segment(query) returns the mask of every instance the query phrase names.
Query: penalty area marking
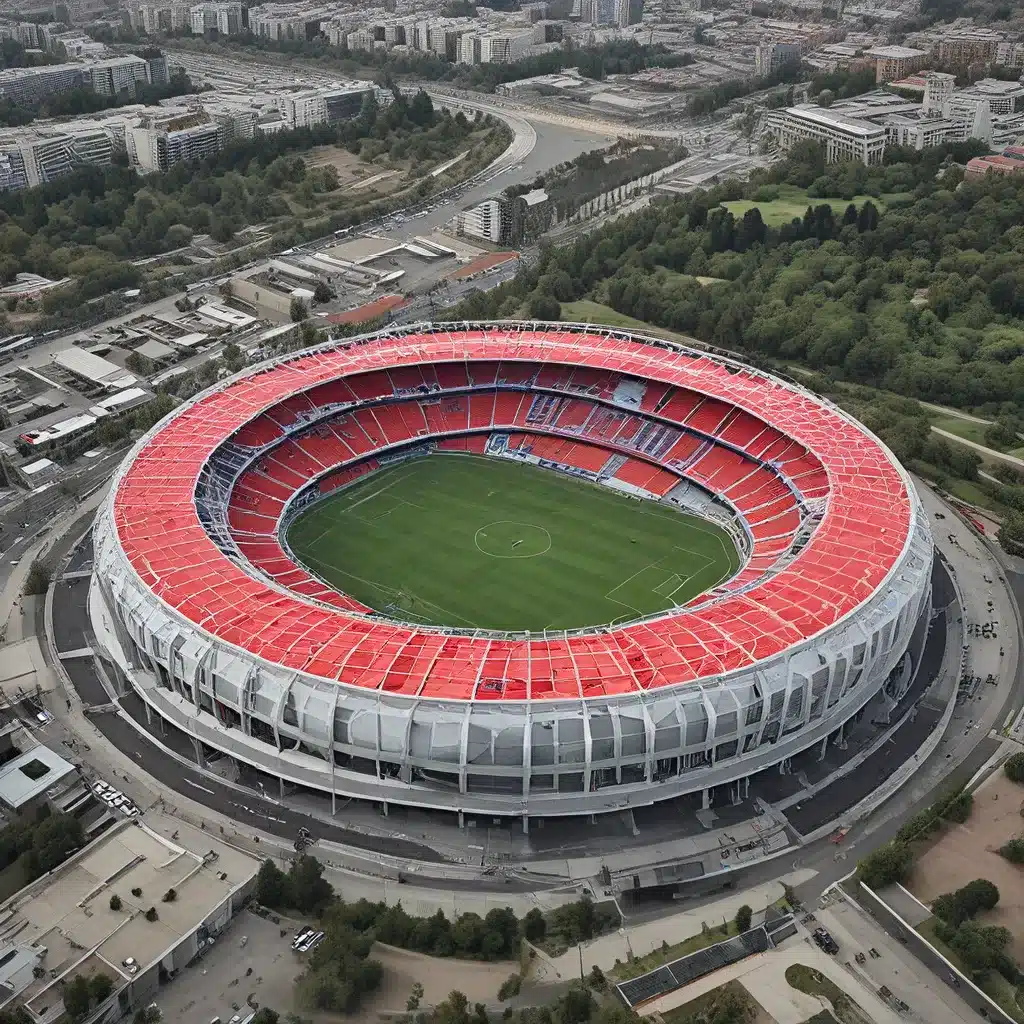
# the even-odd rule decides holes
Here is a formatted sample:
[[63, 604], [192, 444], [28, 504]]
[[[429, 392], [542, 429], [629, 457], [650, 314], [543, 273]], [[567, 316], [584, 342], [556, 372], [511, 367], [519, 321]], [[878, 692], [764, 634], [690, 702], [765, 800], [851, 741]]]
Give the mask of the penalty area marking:
[[[489, 557], [505, 559], [520, 559], [537, 557], [548, 552], [552, 546], [551, 534], [543, 527], [528, 523], [516, 521], [496, 521], [479, 528], [474, 535], [474, 543], [478, 551]], [[485, 549], [480, 543], [481, 537], [486, 538], [488, 529], [506, 525], [520, 527], [541, 532], [546, 538], [546, 547], [540, 550], [523, 554], [496, 554]], [[522, 538], [515, 543], [522, 543]]]

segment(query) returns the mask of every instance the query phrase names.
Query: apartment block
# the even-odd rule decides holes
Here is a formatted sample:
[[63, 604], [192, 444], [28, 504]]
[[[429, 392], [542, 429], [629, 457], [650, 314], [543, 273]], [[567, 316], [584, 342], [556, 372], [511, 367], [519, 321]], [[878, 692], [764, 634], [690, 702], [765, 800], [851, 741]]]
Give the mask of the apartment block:
[[47, 96], [81, 87], [84, 83], [85, 65], [70, 63], [24, 68], [15, 68], [0, 70], [0, 99], [7, 99], [18, 104], [34, 104]]
[[139, 126], [131, 129], [127, 134], [128, 153], [133, 163], [145, 171], [165, 171], [176, 163], [198, 160], [216, 153], [224, 146], [225, 129], [205, 112], [182, 108], [172, 108], [144, 115]]
[[881, 83], [902, 79], [923, 68], [928, 60], [928, 55], [925, 51], [905, 46], [880, 46], [868, 50], [865, 56], [875, 62], [876, 82]]
[[754, 77], [765, 78], [777, 73], [782, 67], [788, 65], [799, 64], [801, 57], [801, 48], [800, 43], [765, 40], [758, 44], [755, 52]]
[[149, 84], [151, 80], [150, 64], [144, 59], [134, 55], [130, 55], [91, 62], [87, 67], [86, 81], [97, 94], [108, 96], [117, 96], [123, 93], [135, 95], [138, 84]]

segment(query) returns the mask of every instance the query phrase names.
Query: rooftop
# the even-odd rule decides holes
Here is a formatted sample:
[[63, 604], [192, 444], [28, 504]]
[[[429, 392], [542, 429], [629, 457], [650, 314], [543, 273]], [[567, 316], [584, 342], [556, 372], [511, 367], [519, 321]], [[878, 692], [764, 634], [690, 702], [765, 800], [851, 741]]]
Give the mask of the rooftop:
[[802, 104], [787, 110], [787, 114], [831, 128], [835, 128], [853, 135], [866, 136], [884, 134], [885, 129], [868, 121], [819, 107], [813, 104]]
[[[47, 973], [26, 992], [26, 1001], [37, 1014], [60, 1001], [59, 984], [64, 975], [102, 971], [115, 979], [129, 980], [133, 973], [123, 963], [133, 957], [141, 972], [174, 948], [182, 938], [194, 932], [231, 895], [252, 880], [259, 867], [257, 860], [186, 825], [180, 823], [181, 842], [171, 842], [136, 820], [120, 822], [55, 871], [22, 890], [0, 909], [0, 954], [13, 945], [47, 947], [42, 963]], [[119, 895], [122, 909], [110, 910], [110, 896]], [[152, 907], [157, 908], [158, 918], [149, 922], [144, 914]], [[163, 896], [174, 888], [176, 899], [163, 903]], [[181, 843], [187, 843], [204, 853], [193, 852]], [[141, 890], [142, 896], [132, 896], [132, 890]]]
[[0, 767], [0, 803], [16, 811], [40, 796], [76, 770], [75, 766], [45, 746], [38, 745]]
[[875, 47], [866, 52], [866, 56], [883, 59], [911, 59], [927, 56], [925, 51], [914, 48], [896, 45], [888, 45]]

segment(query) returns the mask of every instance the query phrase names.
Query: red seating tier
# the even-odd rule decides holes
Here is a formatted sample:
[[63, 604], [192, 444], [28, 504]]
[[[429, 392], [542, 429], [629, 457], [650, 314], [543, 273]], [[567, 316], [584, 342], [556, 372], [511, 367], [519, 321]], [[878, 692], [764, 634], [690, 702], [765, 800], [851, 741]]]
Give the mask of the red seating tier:
[[[611, 695], [664, 686], [736, 669], [775, 655], [832, 624], [875, 593], [903, 551], [911, 525], [911, 497], [903, 476], [881, 447], [852, 422], [802, 392], [756, 372], [692, 351], [659, 349], [618, 337], [556, 329], [542, 332], [447, 328], [437, 333], [385, 337], [354, 346], [310, 353], [230, 383], [183, 409], [137, 451], [119, 479], [113, 502], [114, 525], [121, 545], [143, 585], [207, 633], [281, 665], [350, 684], [414, 696], [456, 699], [535, 699]], [[378, 388], [374, 378], [399, 367], [426, 364], [465, 367], [471, 379], [530, 379], [542, 366], [571, 365], [654, 382], [648, 390], [671, 385], [682, 403], [698, 394], [772, 423], [779, 439], [755, 438], [747, 450], [769, 461], [801, 460], [810, 451], [825, 469], [807, 470], [816, 489], [827, 484], [829, 500], [818, 526], [800, 553], [775, 576], [759, 580], [748, 576], [754, 561], [722, 589], [724, 596], [661, 618], [583, 636], [516, 641], [448, 636], [406, 625], [371, 622], [276, 589], [224, 556], [202, 529], [193, 500], [197, 477], [214, 450], [228, 437], [253, 446], [282, 435], [264, 415], [301, 391], [350, 379], [351, 390], [367, 396]], [[370, 451], [363, 409], [336, 427], [357, 455], [361, 446], [347, 437], [363, 432], [362, 451]], [[271, 478], [288, 486], [293, 469], [263, 455], [259, 465]], [[239, 507], [230, 513], [258, 527], [268, 519]], [[749, 588], [743, 594], [729, 587], [745, 577]], [[470, 420], [479, 416], [472, 398]]]

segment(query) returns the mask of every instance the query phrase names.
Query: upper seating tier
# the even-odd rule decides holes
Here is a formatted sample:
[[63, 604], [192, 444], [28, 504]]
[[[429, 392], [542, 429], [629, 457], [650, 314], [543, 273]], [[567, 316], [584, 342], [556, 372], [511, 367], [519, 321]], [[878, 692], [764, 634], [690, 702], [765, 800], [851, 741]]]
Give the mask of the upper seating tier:
[[[900, 559], [912, 529], [913, 499], [905, 477], [880, 445], [858, 425], [809, 394], [771, 377], [698, 351], [661, 348], [604, 333], [565, 328], [537, 332], [503, 327], [454, 330], [447, 326], [435, 333], [412, 333], [302, 354], [220, 386], [183, 408], [134, 451], [118, 478], [112, 505], [114, 528], [127, 558], [144, 586], [199, 630], [289, 669], [341, 682], [422, 698], [531, 700], [615, 695], [676, 684], [733, 671], [778, 654], [834, 624], [874, 594]], [[742, 593], [727, 589], [713, 600], [657, 619], [583, 635], [525, 640], [456, 636], [408, 625], [360, 619], [345, 607], [324, 607], [272, 586], [223, 554], [200, 522], [194, 499], [200, 472], [224, 440], [256, 448], [272, 443], [316, 413], [312, 396], [333, 395], [327, 404], [343, 403], [346, 387], [355, 397], [395, 399], [395, 376], [413, 367], [419, 367], [419, 400], [432, 400], [431, 386], [502, 384], [531, 388], [539, 378], [565, 389], [569, 401], [618, 395], [664, 423], [638, 431], [628, 448], [659, 460], [678, 443], [686, 427], [726, 435], [690, 457], [713, 473], [753, 520], [760, 509], [766, 533], [789, 529], [791, 523], [771, 506], [785, 495], [770, 492], [769, 469], [741, 476], [735, 462], [703, 461], [711, 451], [730, 451], [742, 461], [757, 458], [791, 479], [804, 497], [826, 497], [819, 524], [799, 553], [781, 571], [761, 581], [742, 570], [751, 587]], [[384, 423], [366, 407], [334, 421], [331, 431], [354, 458], [371, 453], [414, 425], [402, 416]], [[287, 488], [302, 486], [304, 472], [322, 473], [322, 448], [309, 448], [307, 430], [300, 447], [261, 455], [251, 468]], [[498, 417], [524, 429], [532, 395], [466, 395], [468, 429], [488, 430]], [[232, 513], [261, 528], [270, 517], [240, 505]], [[770, 425], [750, 439], [747, 415]], [[311, 594], [319, 581], [308, 580], [296, 588]], [[445, 441], [452, 445], [481, 443], [479, 437]]]

